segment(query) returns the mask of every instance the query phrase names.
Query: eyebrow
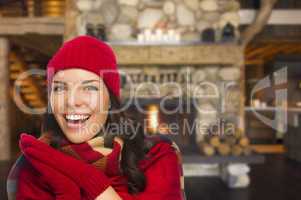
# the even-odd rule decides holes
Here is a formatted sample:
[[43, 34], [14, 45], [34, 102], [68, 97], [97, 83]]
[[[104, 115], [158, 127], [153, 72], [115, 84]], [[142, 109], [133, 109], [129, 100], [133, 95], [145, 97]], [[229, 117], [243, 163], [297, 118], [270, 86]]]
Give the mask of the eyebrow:
[[[86, 80], [81, 82], [83, 83], [81, 84], [85, 84], [93, 82], [99, 82], [99, 80]], [[68, 83], [61, 81], [55, 81], [54, 79], [54, 83], [62, 84], [66, 85]]]
[[83, 83], [81, 84], [86, 84], [92, 82], [101, 82], [98, 80], [86, 80], [81, 82]]
[[66, 85], [66, 83], [61, 81], [55, 81], [54, 79], [53, 83], [62, 84]]

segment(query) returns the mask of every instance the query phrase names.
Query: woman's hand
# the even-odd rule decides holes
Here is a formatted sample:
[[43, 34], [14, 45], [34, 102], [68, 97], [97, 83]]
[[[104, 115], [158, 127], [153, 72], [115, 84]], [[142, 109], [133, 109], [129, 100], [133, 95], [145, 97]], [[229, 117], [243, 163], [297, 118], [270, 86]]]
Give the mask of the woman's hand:
[[42, 179], [47, 183], [51, 190], [54, 194], [56, 200], [81, 200], [80, 188], [69, 178], [65, 176], [59, 172], [41, 162], [26, 156], [26, 158], [31, 164], [39, 173], [40, 174]]
[[75, 182], [87, 195], [88, 199], [93, 200], [98, 196], [110, 186], [110, 181], [104, 173], [93, 166], [89, 164], [85, 163], [70, 156], [64, 154], [60, 152], [46, 144], [38, 140], [32, 136], [25, 134], [21, 135], [20, 145], [22, 150], [26, 157], [37, 162], [42, 163], [66, 176]]

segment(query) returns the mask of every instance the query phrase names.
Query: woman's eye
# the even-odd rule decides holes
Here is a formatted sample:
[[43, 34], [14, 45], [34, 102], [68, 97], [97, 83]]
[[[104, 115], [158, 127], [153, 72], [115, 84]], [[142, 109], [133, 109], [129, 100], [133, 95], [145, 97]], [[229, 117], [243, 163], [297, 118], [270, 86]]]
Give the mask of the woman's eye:
[[98, 91], [98, 87], [94, 86], [86, 86], [85, 85], [84, 90], [93, 91]]
[[64, 90], [66, 88], [63, 86], [54, 86], [53, 89], [54, 92], [59, 92]]

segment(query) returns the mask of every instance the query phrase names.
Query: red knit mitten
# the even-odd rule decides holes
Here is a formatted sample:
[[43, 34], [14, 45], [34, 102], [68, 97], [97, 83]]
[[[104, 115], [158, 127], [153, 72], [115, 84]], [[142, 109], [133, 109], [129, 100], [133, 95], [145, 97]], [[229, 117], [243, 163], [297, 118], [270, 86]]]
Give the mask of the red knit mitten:
[[120, 144], [115, 140], [113, 140], [113, 149], [111, 153], [107, 155], [106, 156], [107, 161], [106, 164], [104, 171], [105, 174], [107, 175], [111, 182], [111, 186], [115, 189], [115, 191], [119, 193], [121, 191], [127, 191], [128, 186], [128, 182], [126, 176], [123, 175], [120, 166], [120, 159], [122, 148]]
[[122, 174], [120, 167], [120, 162], [119, 160], [121, 152], [121, 148], [120, 144], [116, 141], [114, 139], [113, 144], [113, 149], [111, 153], [107, 155], [107, 163], [104, 171], [106, 175], [110, 177], [117, 176], [121, 176]]
[[26, 156], [26, 161], [27, 159], [36, 170], [37, 170], [41, 177], [41, 179], [45, 181], [50, 188], [53, 193], [54, 193], [55, 197], [56, 200], [81, 200], [81, 196], [80, 189], [71, 179], [65, 176], [59, 172], [41, 162]]
[[22, 134], [20, 144], [23, 151], [26, 157], [39, 161], [58, 171], [73, 180], [86, 194], [89, 199], [94, 200], [98, 196], [110, 186], [110, 181], [106, 175], [95, 167], [82, 161], [76, 159], [70, 156], [64, 154], [60, 152], [46, 144], [38, 140], [32, 136], [26, 134]]

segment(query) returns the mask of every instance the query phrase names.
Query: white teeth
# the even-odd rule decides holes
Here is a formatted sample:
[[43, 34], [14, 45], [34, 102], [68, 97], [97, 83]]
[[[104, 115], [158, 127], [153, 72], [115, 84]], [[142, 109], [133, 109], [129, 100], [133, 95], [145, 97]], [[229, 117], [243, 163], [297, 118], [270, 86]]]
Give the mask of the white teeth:
[[65, 115], [66, 119], [69, 120], [84, 120], [90, 117], [88, 116], [90, 115], [67, 115], [69, 114]]

